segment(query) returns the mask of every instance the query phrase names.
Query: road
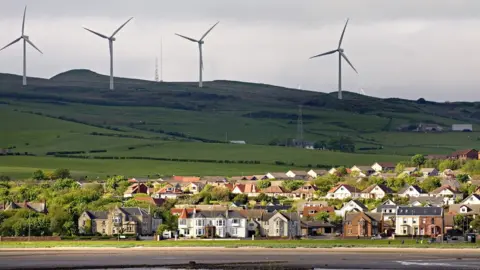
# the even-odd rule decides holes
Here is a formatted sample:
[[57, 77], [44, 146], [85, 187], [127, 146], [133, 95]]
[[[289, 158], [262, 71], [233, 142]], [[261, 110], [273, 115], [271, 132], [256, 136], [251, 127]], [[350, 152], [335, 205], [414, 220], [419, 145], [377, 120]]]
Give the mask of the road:
[[165, 267], [170, 268], [187, 266], [193, 260], [198, 268], [235, 269], [251, 269], [255, 267], [265, 266], [265, 269], [408, 269], [480, 269], [480, 250], [444, 250], [422, 249], [393, 249], [389, 250], [379, 249], [308, 249], [304, 248], [292, 249], [233, 248], [144, 248], [110, 249], [76, 248], [78, 249], [48, 249], [40, 250], [36, 249], [14, 250], [0, 249], [0, 269], [99, 269], [125, 267], [136, 267], [140, 269], [147, 269], [157, 267]]

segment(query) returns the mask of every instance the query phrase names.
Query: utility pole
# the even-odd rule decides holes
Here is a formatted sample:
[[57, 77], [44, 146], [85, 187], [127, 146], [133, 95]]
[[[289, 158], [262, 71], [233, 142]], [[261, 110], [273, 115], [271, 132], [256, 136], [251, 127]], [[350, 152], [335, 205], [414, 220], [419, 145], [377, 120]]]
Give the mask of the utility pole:
[[155, 81], [155, 82], [159, 82], [158, 66], [158, 58], [155, 58], [155, 79], [154, 77]]

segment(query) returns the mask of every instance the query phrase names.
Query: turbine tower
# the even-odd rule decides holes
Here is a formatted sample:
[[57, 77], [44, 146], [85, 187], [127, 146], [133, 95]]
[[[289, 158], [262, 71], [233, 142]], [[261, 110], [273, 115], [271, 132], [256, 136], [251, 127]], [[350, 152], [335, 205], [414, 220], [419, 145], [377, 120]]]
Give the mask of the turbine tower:
[[109, 42], [110, 62], [110, 90], [114, 90], [114, 86], [113, 67], [113, 42], [116, 40], [115, 35], [129, 22], [134, 18], [132, 17], [129, 19], [123, 24], [109, 37], [105, 35], [99, 33], [85, 27], [82, 27], [86, 30], [98, 36], [108, 40]]
[[27, 6], [25, 6], [23, 18], [22, 29], [21, 36], [1, 49], [0, 50], [0, 51], [14, 44], [23, 39], [23, 85], [25, 86], [27, 85], [26, 66], [26, 44], [28, 43], [34, 48], [38, 51], [43, 54], [43, 52], [39, 49], [30, 41], [29, 36], [25, 35], [25, 21]]
[[354, 67], [347, 57], [345, 53], [343, 48], [341, 48], [342, 43], [345, 32], [349, 19], [347, 19], [347, 20], [340, 38], [338, 48], [334, 50], [317, 55], [310, 58], [310, 59], [327, 55], [332, 54], [338, 52], [339, 54], [339, 61], [338, 88], [338, 99], [342, 99], [343, 98], [342, 93], [342, 79], [341, 74], [342, 76], [342, 69], [341, 65], [342, 61], [342, 57], [344, 58], [346, 62], [350, 65], [353, 70], [358, 74], [357, 70]]
[[203, 67], [204, 69], [203, 62], [202, 47], [204, 43], [204, 39], [208, 34], [219, 22], [217, 22], [199, 39], [201, 40], [198, 40], [188, 37], [181, 35], [176, 33], [176, 35], [191, 41], [194, 42], [198, 43], [199, 49], [200, 64], [199, 69], [199, 87], [202, 88], [203, 86], [203, 77], [202, 79], [203, 71]]

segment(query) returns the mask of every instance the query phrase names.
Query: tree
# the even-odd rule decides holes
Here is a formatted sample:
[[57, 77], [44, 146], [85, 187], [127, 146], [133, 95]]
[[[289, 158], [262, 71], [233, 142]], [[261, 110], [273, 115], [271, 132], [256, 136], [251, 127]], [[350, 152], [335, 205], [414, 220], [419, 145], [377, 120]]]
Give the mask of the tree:
[[469, 179], [469, 175], [467, 174], [458, 174], [456, 177], [457, 180], [462, 183], [466, 183]]
[[344, 152], [354, 152], [355, 150], [355, 145], [353, 141], [349, 137], [345, 137], [343, 136], [339, 138], [331, 138], [327, 143], [327, 149], [332, 150], [334, 150]]
[[328, 176], [325, 176], [315, 179], [313, 182], [318, 189], [318, 195], [321, 196], [325, 196], [327, 193], [335, 184], [332, 178]]
[[427, 177], [420, 185], [420, 187], [424, 190], [428, 192], [430, 192], [441, 186], [441, 182], [438, 178], [434, 177]]
[[5, 175], [0, 175], [0, 181], [3, 182], [7, 182], [11, 180], [9, 176]]
[[77, 182], [75, 180], [66, 178], [61, 178], [57, 180], [56, 180], [54, 184], [53, 185], [53, 190], [59, 191], [60, 190], [74, 188], [78, 188], [79, 186]]
[[405, 169], [405, 164], [401, 163], [398, 163], [395, 168], [395, 173], [402, 173]]
[[256, 187], [260, 189], [264, 189], [270, 187], [271, 183], [272, 182], [268, 179], [263, 179], [265, 180], [258, 180], [256, 184]]
[[470, 225], [473, 230], [479, 232], [480, 230], [480, 216], [477, 216], [474, 220], [470, 222]]
[[54, 179], [59, 179], [70, 178], [71, 176], [70, 171], [68, 169], [60, 168], [58, 169], [57, 169], [53, 172], [52, 177]]
[[42, 180], [46, 179], [45, 176], [44, 172], [42, 170], [38, 170], [34, 172], [32, 176], [32, 179], [37, 180]]
[[232, 201], [237, 204], [246, 204], [248, 201], [248, 196], [245, 194], [239, 194], [235, 196]]
[[283, 180], [282, 187], [290, 191], [298, 190], [297, 189], [301, 187], [306, 183], [304, 181], [300, 180], [285, 180], [284, 182]]
[[327, 212], [320, 212], [315, 215], [314, 219], [318, 221], [328, 222], [329, 218], [330, 218], [330, 214]]
[[473, 174], [480, 174], [480, 160], [474, 160], [466, 162], [462, 168], [462, 171], [466, 173]]
[[327, 142], [323, 140], [319, 141], [316, 141], [314, 144], [314, 148], [317, 149], [323, 149], [327, 148]]
[[445, 169], [456, 170], [460, 168], [460, 166], [459, 161], [448, 159], [445, 160], [441, 161], [438, 166], [439, 170], [442, 171], [447, 170]]
[[211, 194], [211, 195], [214, 200], [223, 201], [229, 201], [230, 197], [230, 191], [228, 188], [222, 187], [219, 186], [212, 189]]
[[158, 235], [162, 236], [165, 231], [169, 231], [170, 229], [168, 225], [166, 224], [161, 224], [157, 227], [156, 231], [157, 235]]
[[418, 167], [423, 165], [424, 164], [425, 164], [426, 159], [424, 155], [420, 154], [418, 154], [414, 155], [411, 159], [412, 163], [416, 166]]

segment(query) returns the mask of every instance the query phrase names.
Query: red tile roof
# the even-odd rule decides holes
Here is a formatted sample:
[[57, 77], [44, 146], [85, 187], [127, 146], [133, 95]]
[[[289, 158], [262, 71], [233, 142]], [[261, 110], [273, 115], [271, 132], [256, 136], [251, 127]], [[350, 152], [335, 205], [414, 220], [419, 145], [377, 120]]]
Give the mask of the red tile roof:
[[160, 198], [145, 197], [135, 197], [134, 199], [137, 201], [142, 201], [147, 202], [153, 205], [160, 206], [165, 202], [165, 200]]
[[173, 179], [174, 181], [183, 182], [198, 182], [200, 181], [200, 177], [190, 176], [174, 176]]

